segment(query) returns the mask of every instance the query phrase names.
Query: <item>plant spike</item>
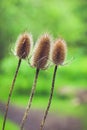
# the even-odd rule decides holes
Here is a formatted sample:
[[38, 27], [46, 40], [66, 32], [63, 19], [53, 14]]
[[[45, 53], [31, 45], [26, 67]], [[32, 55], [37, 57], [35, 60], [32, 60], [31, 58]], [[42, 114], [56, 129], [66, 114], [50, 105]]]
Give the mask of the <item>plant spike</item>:
[[41, 123], [40, 128], [40, 130], [42, 130], [44, 126], [46, 118], [48, 114], [50, 107], [53, 95], [54, 89], [55, 80], [57, 69], [58, 66], [63, 64], [64, 60], [65, 60], [66, 52], [66, 46], [65, 42], [61, 39], [57, 39], [59, 40], [56, 40], [54, 44], [52, 50], [53, 48], [51, 56], [52, 58], [52, 60], [55, 65], [53, 75], [52, 81], [52, 85], [49, 99], [48, 104], [46, 110], [44, 114], [44, 116]]
[[23, 130], [24, 125], [26, 120], [29, 113], [29, 112], [32, 102], [36, 87], [36, 83], [37, 83], [38, 76], [40, 69], [44, 69], [47, 64], [48, 58], [49, 60], [50, 50], [50, 44], [51, 40], [50, 42], [50, 36], [47, 34], [44, 35], [43, 34], [37, 42], [35, 47], [34, 52], [32, 59], [32, 61], [31, 65], [36, 68], [36, 72], [32, 88], [29, 101], [25, 112], [21, 122], [20, 129], [21, 130]]
[[27, 58], [30, 51], [31, 38], [29, 34], [27, 33], [23, 33], [25, 34], [20, 35], [18, 38], [16, 46], [15, 52], [19, 59], [17, 68], [14, 76], [10, 90], [8, 97], [7, 103], [6, 106], [6, 110], [5, 111], [3, 124], [2, 129], [3, 130], [5, 129], [6, 120], [9, 106], [10, 102], [10, 101], [14, 87], [15, 83], [18, 73], [21, 63], [22, 59], [26, 59]]

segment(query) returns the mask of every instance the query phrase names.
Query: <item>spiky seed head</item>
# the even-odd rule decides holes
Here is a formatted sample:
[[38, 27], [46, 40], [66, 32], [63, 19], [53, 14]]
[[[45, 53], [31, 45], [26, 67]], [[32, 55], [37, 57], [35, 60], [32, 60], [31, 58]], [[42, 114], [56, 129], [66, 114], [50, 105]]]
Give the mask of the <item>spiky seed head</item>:
[[31, 61], [32, 66], [40, 69], [46, 68], [45, 67], [47, 64], [48, 59], [50, 54], [51, 40], [51, 39], [50, 35], [46, 33], [47, 34], [42, 35], [38, 40], [35, 46], [34, 51], [32, 58], [32, 63]]
[[32, 44], [32, 38], [31, 34], [30, 34], [26, 32], [22, 34], [18, 37], [16, 45], [15, 52], [18, 57], [22, 59], [26, 59], [28, 56], [29, 55]]
[[63, 64], [64, 61], [66, 56], [66, 51], [67, 49], [65, 41], [61, 39], [57, 39], [54, 43], [53, 45], [52, 54], [52, 60], [54, 64], [59, 65]]

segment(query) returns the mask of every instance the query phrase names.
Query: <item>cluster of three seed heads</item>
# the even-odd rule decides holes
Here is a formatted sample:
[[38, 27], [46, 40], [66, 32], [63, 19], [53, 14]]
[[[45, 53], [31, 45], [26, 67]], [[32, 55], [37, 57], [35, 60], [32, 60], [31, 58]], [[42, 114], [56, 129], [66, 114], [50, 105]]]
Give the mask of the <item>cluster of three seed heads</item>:
[[[36, 73], [34, 81], [31, 92], [29, 100], [28, 105], [24, 114], [21, 124], [20, 129], [22, 130], [24, 126], [24, 124], [29, 112], [34, 94], [36, 86], [36, 84], [39, 72], [40, 69], [44, 69], [46, 66], [51, 55], [51, 59], [55, 65], [54, 74], [53, 73], [52, 87], [50, 96], [47, 108], [45, 112], [44, 117], [41, 124], [41, 130], [42, 130], [43, 127], [45, 122], [46, 117], [48, 113], [48, 111], [50, 107], [51, 102], [54, 88], [54, 84], [55, 78], [57, 67], [58, 65], [62, 65], [65, 59], [66, 55], [66, 43], [61, 39], [57, 39], [54, 43], [53, 45], [52, 43], [52, 39], [49, 34], [45, 33], [47, 34], [42, 35], [38, 40], [36, 44], [33, 52], [32, 55], [31, 65], [34, 67], [36, 67]], [[3, 126], [5, 126], [5, 123], [10, 99], [14, 85], [19, 68], [20, 64], [22, 59], [26, 59], [28, 56], [32, 48], [33, 43], [32, 36], [30, 34], [26, 33], [23, 34], [18, 37], [18, 38], [15, 51], [16, 55], [19, 57], [19, 61], [17, 69], [13, 80], [11, 88], [10, 95], [8, 99], [7, 107], [6, 108], [5, 119], [3, 124], [4, 124]]]
[[25, 112], [22, 120], [20, 128], [21, 128], [21, 130], [23, 129], [25, 122], [29, 113], [29, 110], [31, 106], [32, 101], [35, 91], [37, 80], [39, 72], [40, 69], [44, 69], [46, 66], [49, 59], [50, 57], [52, 61], [55, 65], [53, 77], [52, 82], [52, 86], [50, 95], [48, 105], [43, 118], [41, 123], [40, 128], [42, 130], [47, 116], [51, 103], [52, 98], [53, 94], [55, 79], [57, 68], [58, 65], [62, 65], [65, 59], [66, 55], [66, 45], [65, 41], [61, 39], [57, 39], [54, 43], [53, 45], [52, 43], [52, 39], [50, 35], [49, 34], [45, 34], [41, 36], [38, 40], [36, 44], [33, 52], [32, 55], [31, 62], [32, 60], [31, 65], [34, 67], [36, 67], [36, 73], [34, 81], [31, 92], [29, 101]]
[[[41, 69], [45, 68], [47, 63], [48, 59], [51, 58], [51, 60], [54, 64], [58, 65], [62, 65], [65, 59], [66, 55], [66, 44], [64, 40], [59, 38], [60, 39], [57, 39], [53, 44], [52, 39], [50, 35], [46, 33], [47, 34], [42, 35], [37, 41], [35, 45], [35, 47], [33, 51], [31, 60], [31, 64], [33, 67], [37, 67]], [[19, 36], [17, 41], [16, 46], [15, 52], [17, 56], [21, 59], [25, 59], [27, 58], [29, 54], [32, 49], [33, 45], [32, 35], [27, 33], [25, 33]]]

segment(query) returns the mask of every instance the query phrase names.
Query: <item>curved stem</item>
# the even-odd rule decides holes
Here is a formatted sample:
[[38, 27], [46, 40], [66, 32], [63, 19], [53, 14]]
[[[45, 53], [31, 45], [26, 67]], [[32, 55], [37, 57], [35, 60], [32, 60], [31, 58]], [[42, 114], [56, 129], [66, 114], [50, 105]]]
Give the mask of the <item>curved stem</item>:
[[36, 72], [33, 84], [31, 92], [30, 97], [26, 110], [22, 119], [22, 121], [20, 126], [20, 130], [23, 130], [24, 125], [26, 120], [29, 113], [29, 112], [31, 105], [33, 97], [35, 92], [37, 80], [38, 79], [39, 69], [37, 67]]
[[47, 108], [44, 115], [43, 119], [40, 126], [40, 130], [42, 130], [44, 126], [47, 115], [50, 107], [53, 95], [54, 89], [55, 80], [57, 69], [57, 64], [54, 69], [54, 72], [52, 82], [51, 92], [50, 95]]
[[6, 129], [5, 128], [6, 120], [9, 106], [10, 100], [13, 90], [14, 86], [17, 76], [21, 62], [21, 59], [19, 59], [18, 65], [15, 73], [14, 78], [12, 82], [12, 83], [8, 97], [8, 101], [7, 101], [5, 113], [4, 118], [2, 130]]

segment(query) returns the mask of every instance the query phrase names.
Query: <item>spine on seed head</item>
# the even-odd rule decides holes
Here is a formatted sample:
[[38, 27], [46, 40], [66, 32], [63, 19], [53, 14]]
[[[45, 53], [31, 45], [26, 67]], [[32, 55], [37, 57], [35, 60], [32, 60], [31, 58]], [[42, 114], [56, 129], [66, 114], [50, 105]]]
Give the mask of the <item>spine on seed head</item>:
[[32, 35], [26, 32], [22, 34], [18, 37], [16, 44], [15, 52], [17, 56], [21, 59], [26, 59], [28, 56], [31, 50], [32, 45], [33, 43], [32, 39]]
[[50, 54], [51, 44], [51, 36], [50, 35], [46, 33], [46, 34], [43, 35], [38, 39], [36, 44], [34, 50], [31, 63], [32, 66], [37, 68], [42, 69], [46, 67]]
[[67, 49], [65, 41], [61, 39], [57, 39], [54, 43], [52, 51], [52, 60], [54, 64], [58, 65], [62, 65], [65, 59], [66, 55]]

